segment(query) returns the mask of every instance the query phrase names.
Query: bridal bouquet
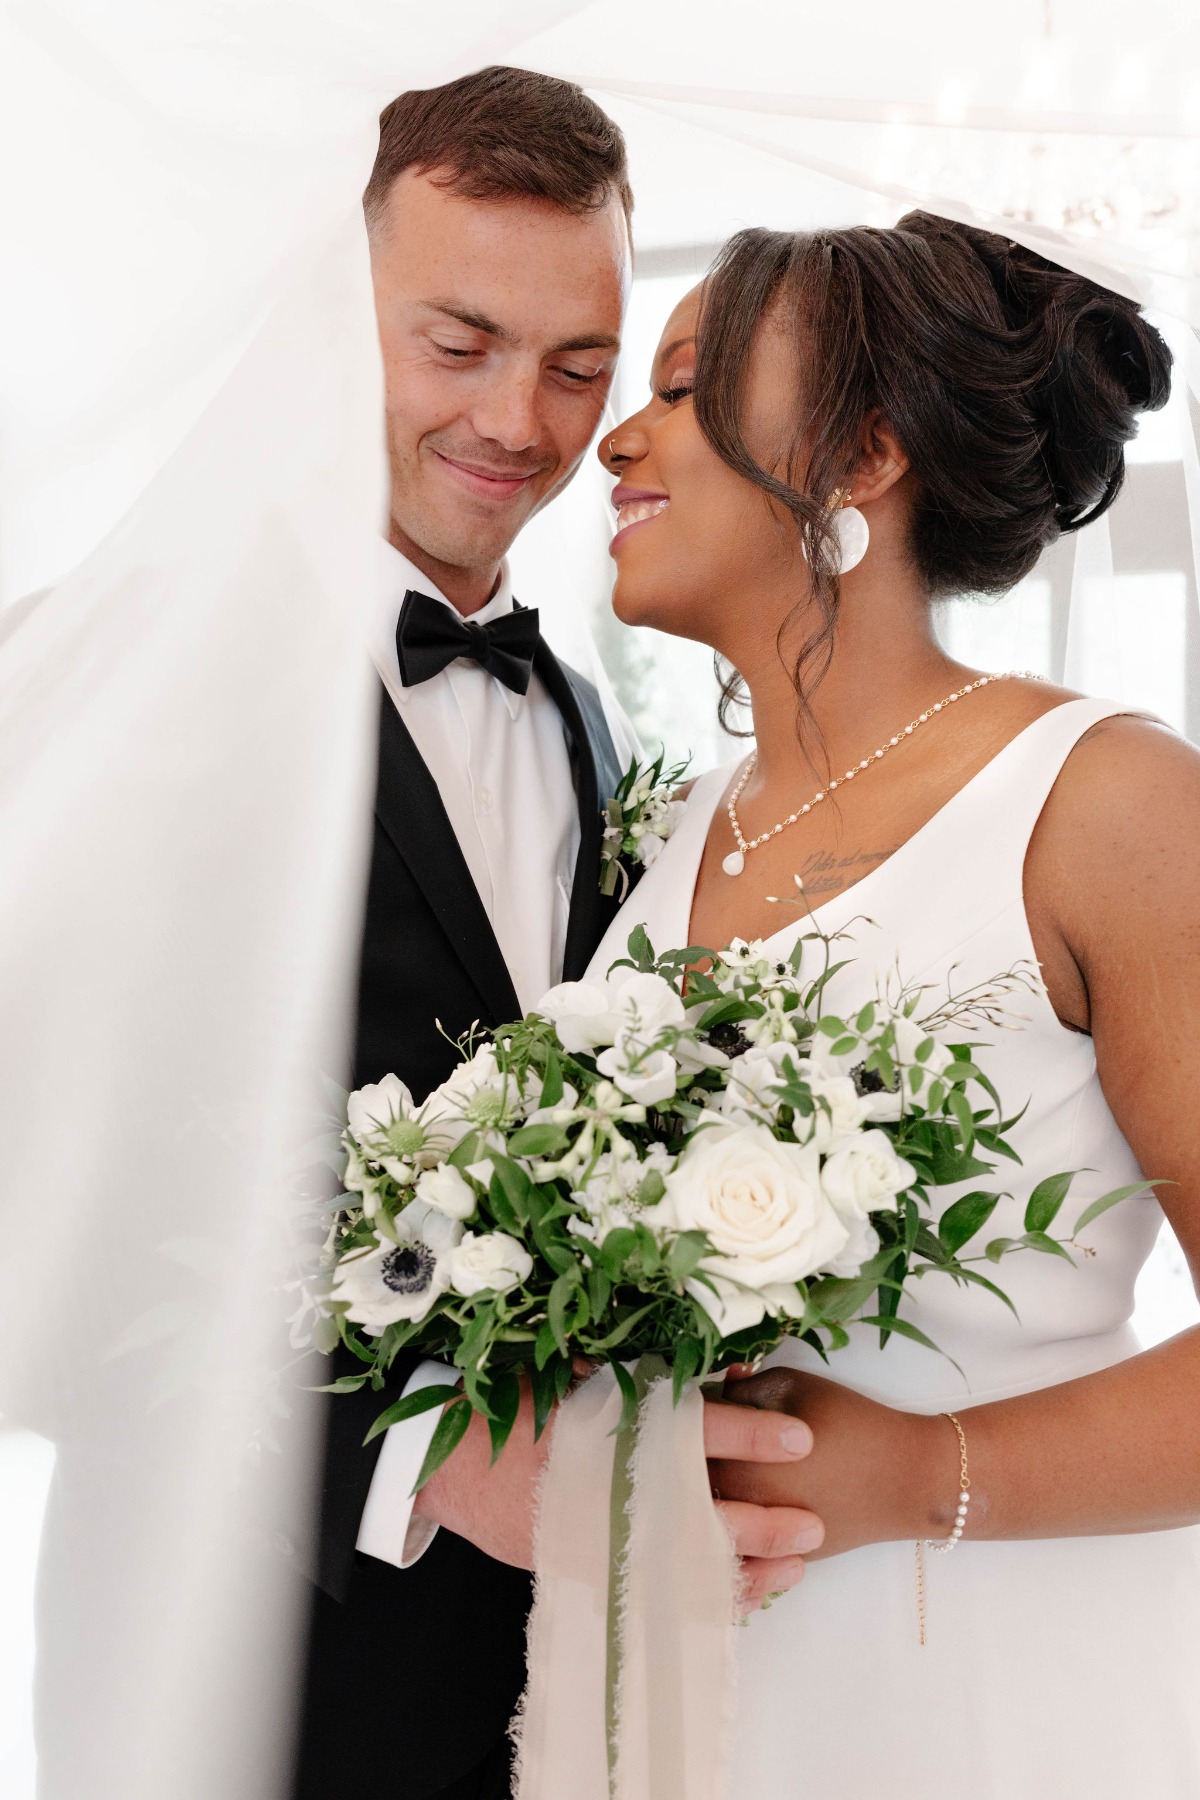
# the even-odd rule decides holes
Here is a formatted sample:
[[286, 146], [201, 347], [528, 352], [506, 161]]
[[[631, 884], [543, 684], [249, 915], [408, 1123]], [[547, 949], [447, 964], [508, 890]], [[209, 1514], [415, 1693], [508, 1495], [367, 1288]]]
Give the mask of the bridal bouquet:
[[[696, 947], [657, 956], [640, 927], [606, 979], [558, 985], [529, 1016], [463, 1045], [462, 1065], [421, 1105], [394, 1075], [349, 1096], [344, 1184], [328, 1241], [321, 1302], [328, 1326], [364, 1365], [333, 1388], [381, 1387], [398, 1352], [410, 1346], [455, 1365], [462, 1384], [429, 1387], [386, 1408], [371, 1435], [427, 1407], [444, 1406], [420, 1480], [449, 1456], [476, 1411], [485, 1417], [498, 1455], [517, 1416], [522, 1372], [529, 1378], [538, 1432], [571, 1385], [577, 1357], [609, 1364], [623, 1396], [622, 1427], [635, 1421], [640, 1393], [628, 1366], [658, 1356], [671, 1368], [676, 1399], [693, 1379], [760, 1356], [793, 1334], [825, 1354], [847, 1343], [851, 1323], [930, 1343], [897, 1309], [907, 1284], [937, 1274], [1007, 1299], [985, 1270], [1018, 1249], [1069, 1257], [1068, 1243], [1049, 1233], [1072, 1180], [1068, 1173], [1042, 1180], [1027, 1203], [1022, 1235], [992, 1239], [968, 1256], [1002, 1195], [994, 1185], [972, 1187], [942, 1210], [938, 1190], [991, 1177], [998, 1159], [1016, 1158], [1005, 1137], [1011, 1126], [971, 1031], [1005, 1021], [1006, 997], [1032, 980], [1020, 969], [923, 1013], [919, 990], [869, 1002], [847, 1018], [824, 1009], [824, 991], [836, 969], [832, 940], [813, 930], [782, 962], [743, 940], [718, 953]], [[1075, 1230], [1122, 1197], [1123, 1190], [1085, 1208]], [[804, 972], [813, 945], [819, 968]]]

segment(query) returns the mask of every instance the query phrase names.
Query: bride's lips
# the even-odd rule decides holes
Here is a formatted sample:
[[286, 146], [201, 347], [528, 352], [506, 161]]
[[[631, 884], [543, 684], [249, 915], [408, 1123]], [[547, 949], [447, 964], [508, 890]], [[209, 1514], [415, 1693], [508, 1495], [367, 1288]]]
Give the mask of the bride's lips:
[[529, 471], [518, 476], [491, 471], [456, 460], [439, 451], [434, 452], [449, 474], [470, 492], [487, 499], [504, 501], [521, 492], [539, 471]]
[[669, 497], [660, 491], [645, 490], [618, 486], [611, 495], [611, 503], [617, 511], [617, 531], [610, 544], [610, 554], [615, 554], [617, 548], [631, 531], [660, 517], [669, 505]]

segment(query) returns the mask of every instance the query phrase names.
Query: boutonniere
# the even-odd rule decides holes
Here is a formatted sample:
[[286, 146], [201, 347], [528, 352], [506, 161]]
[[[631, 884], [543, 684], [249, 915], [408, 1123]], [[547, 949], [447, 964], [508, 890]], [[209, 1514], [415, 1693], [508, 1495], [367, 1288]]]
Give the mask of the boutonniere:
[[607, 897], [616, 894], [623, 902], [630, 888], [628, 861], [646, 868], [654, 862], [682, 816], [686, 803], [673, 797], [687, 771], [690, 758], [664, 769], [665, 750], [652, 763], [640, 764], [634, 758], [604, 810], [605, 825], [601, 851], [600, 892]]

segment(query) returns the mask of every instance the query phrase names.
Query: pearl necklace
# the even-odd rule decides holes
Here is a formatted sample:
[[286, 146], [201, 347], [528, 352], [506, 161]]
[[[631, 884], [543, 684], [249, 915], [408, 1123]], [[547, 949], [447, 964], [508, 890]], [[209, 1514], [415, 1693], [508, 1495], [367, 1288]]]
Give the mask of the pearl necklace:
[[752, 753], [726, 805], [726, 811], [738, 848], [723, 859], [722, 867], [727, 876], [736, 877], [744, 871], [746, 855], [810, 812], [842, 784], [851, 780], [883, 758], [890, 749], [896, 747], [928, 720], [961, 698], [995, 681], [1012, 678], [1010, 674], [984, 676], [951, 694], [921, 714], [885, 743], [839, 778], [832, 779], [805, 804], [765, 832], [750, 840], [745, 838], [737, 816], [736, 803], [757, 765], [757, 751]]

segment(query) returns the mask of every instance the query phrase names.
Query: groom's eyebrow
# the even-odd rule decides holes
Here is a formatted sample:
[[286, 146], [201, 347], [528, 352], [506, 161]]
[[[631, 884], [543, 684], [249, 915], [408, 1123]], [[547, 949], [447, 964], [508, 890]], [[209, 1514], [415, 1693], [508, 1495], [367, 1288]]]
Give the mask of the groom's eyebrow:
[[[470, 328], [493, 337], [504, 343], [515, 344], [519, 341], [517, 334], [483, 314], [447, 301], [438, 300], [427, 303], [429, 310], [438, 312]], [[552, 354], [595, 349], [620, 350], [620, 338], [614, 334], [588, 333], [562, 342], [552, 347]]]

